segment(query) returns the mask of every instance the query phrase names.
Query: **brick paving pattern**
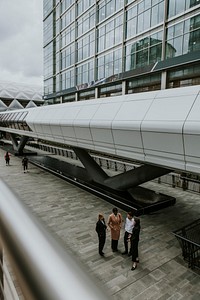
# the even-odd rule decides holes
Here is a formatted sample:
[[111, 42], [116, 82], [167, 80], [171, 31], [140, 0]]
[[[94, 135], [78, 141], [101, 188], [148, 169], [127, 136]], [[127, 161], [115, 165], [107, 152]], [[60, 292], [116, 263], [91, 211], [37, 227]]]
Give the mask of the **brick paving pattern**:
[[[144, 184], [145, 187], [176, 197], [176, 204], [172, 206], [148, 215], [141, 216], [141, 231], [139, 247], [140, 262], [136, 270], [131, 271], [131, 258], [120, 254], [124, 251], [123, 242], [124, 229], [122, 230], [119, 245], [120, 252], [112, 253], [110, 245], [110, 234], [108, 230], [106, 244], [104, 249], [105, 257], [98, 256], [98, 241], [95, 227], [98, 213], [103, 212], [107, 220], [113, 206], [103, 200], [80, 189], [37, 167], [30, 164], [28, 174], [23, 173], [20, 157], [11, 156], [10, 166], [5, 166], [4, 151], [0, 148], [0, 173], [1, 177], [23, 201], [48, 227], [64, 244], [69, 251], [74, 253], [75, 257], [85, 265], [87, 269], [109, 293], [114, 300], [135, 300], [156, 299], [165, 300], [190, 299], [195, 300], [200, 299], [200, 275], [187, 267], [187, 263], [183, 261], [180, 248], [178, 242], [171, 232], [199, 218], [200, 214], [200, 194], [191, 193], [151, 182]], [[120, 210], [125, 220], [126, 212]]]

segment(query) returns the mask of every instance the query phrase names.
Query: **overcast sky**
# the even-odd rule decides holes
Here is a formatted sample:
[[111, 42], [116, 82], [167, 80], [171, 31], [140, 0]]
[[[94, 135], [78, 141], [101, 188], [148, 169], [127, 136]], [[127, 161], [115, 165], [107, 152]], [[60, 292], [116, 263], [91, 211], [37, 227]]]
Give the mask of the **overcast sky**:
[[0, 81], [8, 81], [38, 85], [43, 85], [43, 26], [42, 22], [43, 18], [43, 0], [0, 0]]

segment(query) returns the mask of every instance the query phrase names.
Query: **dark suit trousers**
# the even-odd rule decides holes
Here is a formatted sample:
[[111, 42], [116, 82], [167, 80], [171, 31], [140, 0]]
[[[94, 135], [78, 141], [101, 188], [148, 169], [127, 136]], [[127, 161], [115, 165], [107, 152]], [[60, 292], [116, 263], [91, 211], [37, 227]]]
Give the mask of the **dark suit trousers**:
[[105, 234], [100, 234], [102, 235], [98, 235], [99, 239], [99, 254], [102, 254], [103, 250], [105, 244], [106, 236]]

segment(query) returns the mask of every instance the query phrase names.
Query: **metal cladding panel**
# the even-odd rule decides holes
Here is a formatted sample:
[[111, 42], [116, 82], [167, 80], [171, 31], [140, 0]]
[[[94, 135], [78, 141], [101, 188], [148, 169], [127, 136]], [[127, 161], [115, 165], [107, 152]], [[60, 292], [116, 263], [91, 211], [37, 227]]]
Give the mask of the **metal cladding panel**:
[[52, 126], [50, 123], [50, 127], [51, 131], [53, 137], [57, 138], [58, 136], [59, 139], [63, 136], [62, 133], [61, 127], [58, 125], [53, 124]]
[[199, 158], [197, 159], [191, 157], [187, 157], [186, 155], [186, 171], [198, 174], [200, 174], [200, 163]]
[[67, 103], [61, 107], [62, 111], [62, 112], [60, 116], [59, 124], [61, 128], [62, 135], [64, 143], [65, 143], [68, 145], [78, 146], [77, 145], [77, 141], [75, 132], [74, 127], [74, 121], [77, 115], [81, 108], [80, 105], [76, 105], [79, 103]]
[[[108, 153], [115, 153], [115, 147], [112, 132], [112, 122], [116, 114], [120, 108], [121, 107], [121, 103], [122, 102], [118, 101], [117, 102], [113, 100], [114, 101], [105, 101], [101, 103], [101, 104], [94, 115], [90, 123], [90, 127], [92, 136], [92, 139], [96, 150], [96, 146], [97, 146], [99, 150], [99, 147], [107, 148], [111, 152], [105, 152]], [[107, 144], [106, 146], [104, 145]]]
[[177, 154], [184, 155], [183, 141], [182, 136], [181, 134], [168, 133], [156, 132], [143, 132], [142, 135], [144, 143], [144, 151], [146, 154], [146, 150], [149, 150], [157, 152], [162, 152], [163, 157], [167, 157], [170, 154]]
[[132, 122], [140, 124], [140, 123], [144, 118], [149, 108], [152, 103], [153, 99], [144, 99], [146, 100], [130, 101], [123, 102], [120, 108], [116, 114], [114, 119], [113, 122], [113, 128], [120, 128], [122, 127], [124, 123], [126, 123], [130, 124], [130, 128]]
[[104, 127], [107, 128], [108, 124], [111, 124], [120, 108], [122, 104], [122, 102], [110, 101], [105, 101], [103, 102], [102, 102], [100, 106], [99, 106], [92, 119], [90, 125], [91, 128], [95, 127], [102, 128]]
[[59, 105], [57, 109], [56, 107], [53, 111], [53, 115], [54, 116], [50, 115], [51, 119], [49, 121], [50, 126], [53, 137], [57, 140], [57, 138], [61, 139], [62, 135], [62, 132], [61, 127], [59, 123], [60, 123], [60, 119], [62, 115], [62, 109], [59, 108]]
[[115, 155], [116, 153], [116, 149], [114, 147], [113, 148], [111, 144], [103, 143], [98, 143], [98, 142], [94, 144], [94, 149], [95, 151], [104, 153], [111, 154]]
[[94, 148], [93, 144], [92, 137], [90, 130], [90, 128], [86, 126], [87, 127], [74, 127], [76, 137], [79, 148], [80, 147], [93, 149]]
[[152, 100], [145, 99], [139, 101], [135, 99], [132, 101], [128, 101], [131, 97], [126, 99], [127, 101], [123, 102], [112, 123], [112, 130], [115, 146], [116, 144], [117, 151], [119, 150], [125, 153], [127, 151], [133, 153], [133, 158], [135, 158], [135, 152], [133, 148], [137, 148], [137, 152], [143, 153], [143, 147], [140, 129], [142, 120], [144, 119], [145, 115], [149, 108], [151, 104]]
[[[40, 111], [42, 111], [40, 107], [38, 109], [38, 107], [36, 108], [32, 108], [31, 111], [29, 111], [28, 115], [26, 117], [26, 121], [29, 126], [33, 131], [33, 132], [37, 132], [35, 120], [38, 119], [38, 116], [43, 113]], [[39, 125], [38, 123], [37, 125]]]
[[195, 103], [190, 112], [184, 126], [184, 140], [185, 150], [186, 158], [185, 156], [186, 163], [186, 167], [187, 171], [191, 172], [200, 173], [200, 154], [199, 156], [200, 150], [199, 152], [200, 146], [200, 96], [198, 96]]
[[200, 150], [199, 152], [200, 146], [200, 95], [196, 96], [196, 100], [189, 113], [186, 121], [185, 122], [183, 131], [184, 133], [184, 139], [186, 167], [187, 171], [189, 171], [199, 173], [200, 171], [200, 154], [199, 156]]
[[73, 123], [74, 129], [75, 134], [77, 139], [78, 145], [83, 148], [83, 144], [86, 148], [88, 148], [90, 144], [90, 148], [91, 150], [91, 145], [93, 149], [93, 145], [92, 136], [90, 128], [90, 123], [94, 115], [98, 109], [100, 104], [100, 102], [98, 103], [87, 102], [83, 102], [78, 113], [75, 118]]
[[[94, 145], [104, 145], [105, 143], [110, 144], [110, 147], [115, 147], [113, 139], [112, 131], [110, 129], [104, 128], [98, 128], [96, 127], [91, 129], [92, 135], [92, 137]], [[110, 127], [110, 124], [109, 125]]]
[[74, 119], [74, 126], [82, 126], [83, 124], [84, 128], [87, 124], [87, 127], [95, 114], [99, 107], [101, 102], [99, 103], [92, 103], [92, 101], [88, 102], [89, 101], [85, 101], [78, 107], [80, 108]]
[[136, 148], [131, 147], [131, 149], [127, 147], [123, 147], [121, 150], [120, 147], [117, 147], [116, 150], [116, 155], [122, 157], [135, 160], [140, 162], [144, 162], [145, 160], [145, 158], [144, 153], [142, 149]]
[[51, 130], [49, 124], [49, 114], [50, 114], [49, 110], [39, 110], [37, 116], [35, 118], [34, 123], [34, 127], [36, 132], [40, 137], [40, 135], [45, 136], [45, 135], [50, 136], [48, 135], [52, 136]]
[[169, 153], [168, 154], [158, 151], [154, 152], [156, 151], [146, 150], [145, 148], [145, 158], [144, 162], [150, 163], [166, 167], [174, 169], [184, 170], [186, 169], [185, 162], [183, 158], [183, 156], [177, 154]]
[[[158, 122], [164, 122], [162, 121], [170, 122], [174, 121], [175, 122], [184, 122], [195, 100], [196, 96], [196, 95], [189, 95], [185, 96], [176, 97], [166, 98], [168, 97], [162, 98], [156, 98], [153, 102], [143, 121], [142, 127], [143, 129], [145, 125], [145, 121]], [[149, 128], [150, 131], [152, 129], [150, 128]], [[167, 128], [167, 124], [166, 122], [166, 126]]]
[[191, 134], [200, 134], [200, 95], [198, 95], [195, 102], [190, 111], [187, 118], [185, 123], [184, 126], [184, 134], [190, 135]]
[[[185, 96], [182, 88], [181, 94], [177, 90], [168, 92], [168, 89], [165, 94], [162, 90], [163, 97], [160, 97], [160, 94], [156, 97], [146, 115], [143, 121], [141, 126], [143, 143], [144, 147], [145, 157], [145, 161], [146, 161], [163, 165], [167, 163], [170, 167], [174, 165], [176, 168], [180, 167], [185, 169], [185, 156], [183, 140], [183, 129], [184, 123], [188, 115], [188, 113], [193, 105], [196, 97], [196, 92], [186, 89]], [[179, 157], [177, 160], [177, 153]], [[163, 163], [161, 158], [161, 157], [163, 157]]]
[[45, 137], [49, 137], [47, 138], [51, 137], [51, 140], [54, 140], [54, 138], [52, 134], [51, 129], [49, 125], [50, 124], [41, 124], [40, 127], [40, 132], [38, 134], [42, 137], [40, 138]]
[[168, 121], [164, 120], [166, 121], [148, 121], [142, 122], [141, 128], [142, 126], [142, 132], [158, 132], [176, 134], [181, 134], [182, 132], [183, 125], [183, 121]]
[[[169, 133], [155, 132], [142, 132], [142, 136], [144, 144], [145, 161], [149, 162], [153, 162], [157, 164], [165, 165], [164, 162], [168, 161], [166, 166], [168, 166], [172, 167], [172, 166], [174, 162], [174, 166], [176, 165], [177, 157], [179, 154], [178, 163], [179, 164], [181, 160], [183, 164], [185, 159], [184, 155], [184, 151], [182, 134]], [[163, 160], [164, 161], [162, 163], [161, 156]]]
[[51, 129], [50, 122], [53, 117], [54, 117], [53, 112], [53, 110], [52, 109], [48, 109], [43, 115], [43, 117], [41, 113], [40, 117], [42, 117], [42, 121], [41, 119], [40, 121], [42, 125], [42, 131], [43, 135], [50, 135], [52, 138], [53, 141], [55, 137], [53, 135]]
[[65, 140], [69, 139], [69, 141], [72, 140], [76, 140], [76, 138], [73, 126], [66, 126], [62, 125], [61, 127], [62, 135], [63, 139]]
[[199, 130], [199, 134], [184, 134], [184, 135], [185, 153], [187, 158], [186, 161], [188, 162], [192, 161], [193, 158], [197, 157], [200, 165], [200, 132]]
[[129, 151], [131, 151], [131, 147], [137, 148], [142, 150], [143, 153], [143, 147], [140, 130], [131, 130], [127, 129], [129, 130], [113, 130], [113, 134], [114, 142], [116, 146], [116, 148], [121, 149], [129, 148]]
[[67, 103], [69, 104], [64, 106], [64, 105], [60, 107], [61, 110], [59, 124], [62, 125], [72, 126], [75, 119], [81, 108], [81, 106], [75, 105], [73, 104], [75, 103]]

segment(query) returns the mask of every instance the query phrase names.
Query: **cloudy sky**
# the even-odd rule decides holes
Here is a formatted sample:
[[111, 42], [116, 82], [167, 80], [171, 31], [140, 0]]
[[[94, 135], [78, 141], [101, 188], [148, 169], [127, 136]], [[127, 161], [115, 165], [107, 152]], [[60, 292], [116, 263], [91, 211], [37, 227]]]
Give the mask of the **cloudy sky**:
[[42, 21], [43, 19], [43, 0], [0, 0], [0, 81], [8, 81], [38, 85], [43, 85], [43, 27]]

